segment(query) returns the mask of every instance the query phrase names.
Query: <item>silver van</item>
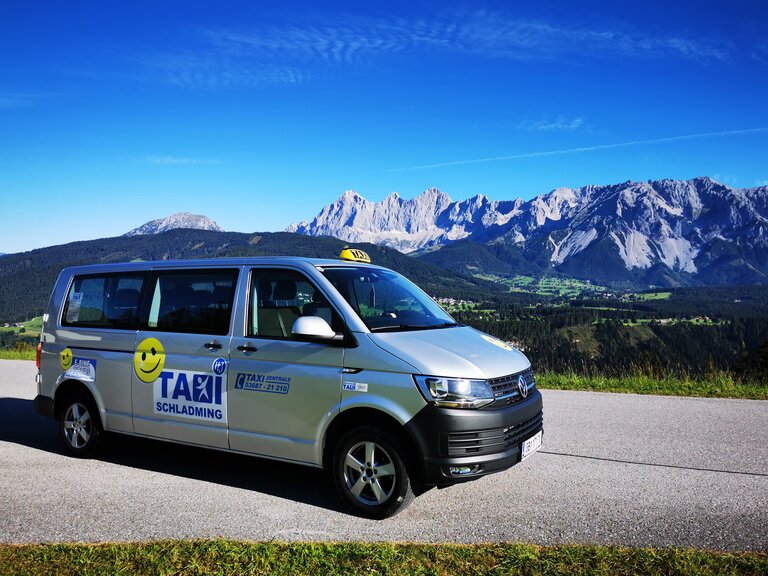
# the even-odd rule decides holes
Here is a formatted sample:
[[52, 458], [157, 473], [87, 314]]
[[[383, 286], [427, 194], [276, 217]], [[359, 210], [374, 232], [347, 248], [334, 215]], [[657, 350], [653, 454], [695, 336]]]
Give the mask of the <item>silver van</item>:
[[345, 250], [341, 260], [277, 257], [145, 262], [72, 267], [61, 272], [46, 311], [38, 352], [36, 412], [58, 420], [63, 446], [73, 456], [90, 457], [102, 446], [106, 431], [147, 437], [326, 468], [344, 504], [359, 515], [383, 519], [403, 509], [423, 487], [447, 485], [502, 471], [526, 458], [541, 446], [543, 431], [542, 399], [527, 357], [506, 343], [457, 322], [413, 283], [389, 269], [365, 263], [365, 252]]

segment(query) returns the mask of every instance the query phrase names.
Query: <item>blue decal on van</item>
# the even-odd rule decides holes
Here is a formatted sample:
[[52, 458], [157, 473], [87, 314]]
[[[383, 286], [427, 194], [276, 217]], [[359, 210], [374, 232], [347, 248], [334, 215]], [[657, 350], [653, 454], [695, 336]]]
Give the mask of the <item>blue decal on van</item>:
[[97, 360], [74, 357], [71, 365], [65, 373], [65, 377], [77, 379], [86, 382], [95, 382]]
[[240, 390], [281, 394], [288, 394], [290, 388], [291, 378], [282, 376], [260, 374], [254, 373], [238, 373], [234, 388]]
[[222, 375], [226, 370], [227, 366], [227, 362], [225, 358], [219, 357], [214, 360], [212, 366], [214, 373], [218, 375]]
[[227, 419], [226, 406], [226, 390], [223, 377], [220, 375], [182, 371], [162, 371], [154, 384], [154, 412], [159, 413], [212, 421], [226, 423]]

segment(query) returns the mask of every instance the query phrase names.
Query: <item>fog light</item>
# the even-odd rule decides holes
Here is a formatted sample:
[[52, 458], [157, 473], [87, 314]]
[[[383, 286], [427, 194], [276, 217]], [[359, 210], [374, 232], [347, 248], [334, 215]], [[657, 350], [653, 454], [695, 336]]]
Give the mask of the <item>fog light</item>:
[[460, 476], [467, 475], [475, 473], [479, 470], [479, 465], [472, 466], [465, 466], [449, 467], [449, 472], [451, 476]]

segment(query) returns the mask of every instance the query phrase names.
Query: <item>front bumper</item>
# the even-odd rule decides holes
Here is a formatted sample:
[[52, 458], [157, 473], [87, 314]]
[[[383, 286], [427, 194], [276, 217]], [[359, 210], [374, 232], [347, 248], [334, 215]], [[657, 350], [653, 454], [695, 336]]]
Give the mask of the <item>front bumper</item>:
[[543, 429], [542, 395], [537, 388], [527, 400], [500, 409], [474, 410], [440, 408], [430, 405], [426, 406], [410, 421], [406, 424], [406, 428], [419, 449], [422, 466], [422, 480], [425, 485], [448, 485], [504, 470], [521, 461], [521, 443]]

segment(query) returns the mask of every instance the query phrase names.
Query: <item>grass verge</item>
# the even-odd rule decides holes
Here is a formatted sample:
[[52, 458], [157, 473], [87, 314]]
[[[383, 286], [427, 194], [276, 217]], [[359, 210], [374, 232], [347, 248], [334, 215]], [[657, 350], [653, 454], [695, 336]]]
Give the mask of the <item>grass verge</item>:
[[9, 360], [35, 360], [36, 350], [33, 348], [9, 349], [0, 348], [0, 359]]
[[[768, 399], [768, 386], [752, 383], [741, 383], [725, 372], [701, 379], [636, 375], [621, 377], [585, 376], [571, 373], [567, 374], [550, 372], [536, 375], [539, 388], [550, 389], [591, 391], [679, 396], [689, 396], [719, 398]], [[23, 360], [35, 361], [35, 349], [0, 349], [0, 359]]]
[[656, 395], [688, 396], [719, 398], [768, 399], [768, 386], [752, 383], [741, 383], [728, 373], [720, 373], [697, 379], [686, 377], [634, 375], [620, 377], [586, 376], [576, 374], [550, 373], [537, 374], [537, 383], [539, 387], [546, 389], [573, 390], [628, 393]]
[[277, 575], [320, 574], [327, 576], [354, 574], [409, 575], [500, 575], [504, 574], [573, 576], [580, 575], [616, 576], [629, 575], [663, 576], [756, 575], [768, 573], [768, 553], [726, 553], [668, 548], [662, 549], [637, 549], [597, 546], [567, 546], [545, 547], [523, 544], [451, 545], [334, 543], [252, 543], [218, 539], [199, 541], [161, 541], [152, 543], [39, 545], [0, 545], [0, 574], [28, 575], [47, 574], [84, 576], [94, 574], [172, 574], [187, 575], [210, 574], [273, 574]]

